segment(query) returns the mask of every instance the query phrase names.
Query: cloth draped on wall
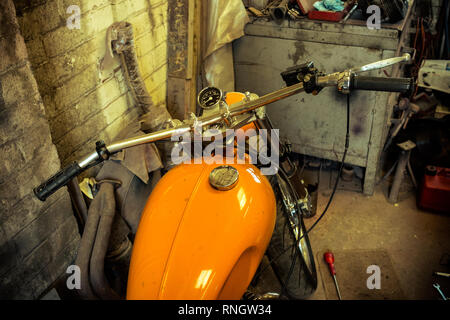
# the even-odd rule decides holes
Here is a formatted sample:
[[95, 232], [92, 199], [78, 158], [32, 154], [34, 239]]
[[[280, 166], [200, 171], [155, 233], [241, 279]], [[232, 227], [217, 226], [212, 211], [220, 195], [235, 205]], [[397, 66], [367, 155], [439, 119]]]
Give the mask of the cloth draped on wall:
[[226, 91], [235, 91], [232, 41], [241, 37], [244, 35], [244, 27], [249, 21], [246, 10], [241, 0], [217, 0], [215, 1], [207, 1], [206, 10], [205, 9], [206, 19], [205, 50], [203, 55], [205, 76], [208, 86], [214, 86]]

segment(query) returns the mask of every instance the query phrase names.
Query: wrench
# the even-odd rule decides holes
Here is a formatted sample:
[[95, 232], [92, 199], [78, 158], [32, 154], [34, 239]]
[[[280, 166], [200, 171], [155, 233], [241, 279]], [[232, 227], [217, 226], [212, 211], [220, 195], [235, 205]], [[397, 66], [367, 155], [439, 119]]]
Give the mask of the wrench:
[[447, 299], [443, 293], [440, 288], [440, 285], [436, 283], [433, 284], [433, 285], [440, 294], [445, 302], [446, 299], [447, 301]]

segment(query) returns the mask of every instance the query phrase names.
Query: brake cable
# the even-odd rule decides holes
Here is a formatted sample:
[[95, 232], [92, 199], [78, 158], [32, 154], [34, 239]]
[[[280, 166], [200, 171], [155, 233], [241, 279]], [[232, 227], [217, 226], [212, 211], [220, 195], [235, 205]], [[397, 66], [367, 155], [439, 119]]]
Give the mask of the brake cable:
[[[270, 260], [269, 261], [268, 265], [256, 273], [255, 277], [259, 277], [263, 272], [289, 250], [293, 248], [292, 247], [300, 245], [300, 240], [305, 237], [305, 235], [309, 234], [323, 217], [329, 208], [335, 195], [345, 161], [349, 146], [350, 132], [350, 94], [347, 94], [347, 116], [345, 148], [341, 162], [339, 171], [332, 193], [324, 210], [317, 220], [314, 223], [296, 242], [296, 243], [289, 246], [284, 250], [276, 257]], [[296, 250], [295, 256], [288, 275], [286, 283], [290, 278], [294, 268], [296, 256], [298, 253]], [[282, 283], [283, 288], [286, 286]]]
[[346, 136], [345, 147], [344, 152], [339, 171], [333, 190], [329, 200], [326, 207], [323, 212], [306, 233], [307, 234], [313, 229], [322, 218], [325, 214], [330, 206], [336, 191], [342, 172], [344, 165], [345, 160], [349, 146], [350, 116], [350, 94], [348, 94], [347, 97], [347, 121]]

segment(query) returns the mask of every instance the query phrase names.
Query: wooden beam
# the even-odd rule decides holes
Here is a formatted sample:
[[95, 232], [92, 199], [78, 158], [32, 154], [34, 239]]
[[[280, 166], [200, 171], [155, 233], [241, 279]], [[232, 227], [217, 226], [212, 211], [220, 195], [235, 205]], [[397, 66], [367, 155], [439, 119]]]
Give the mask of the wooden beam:
[[179, 119], [183, 119], [187, 114], [196, 110], [197, 81], [197, 77], [199, 73], [200, 49], [201, 27], [201, 0], [169, 0], [169, 10], [168, 55], [169, 59], [168, 64], [168, 109], [172, 116]]

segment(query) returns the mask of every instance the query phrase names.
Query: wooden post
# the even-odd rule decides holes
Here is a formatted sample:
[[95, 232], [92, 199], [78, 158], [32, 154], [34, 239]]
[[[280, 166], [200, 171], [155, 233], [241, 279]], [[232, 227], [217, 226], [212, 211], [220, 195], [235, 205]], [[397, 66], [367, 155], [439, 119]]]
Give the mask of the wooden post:
[[201, 0], [169, 0], [169, 14], [168, 21], [169, 25], [168, 38], [168, 95], [167, 99], [169, 111], [174, 118], [184, 119], [187, 114], [196, 110], [197, 78], [199, 72], [201, 28]]

